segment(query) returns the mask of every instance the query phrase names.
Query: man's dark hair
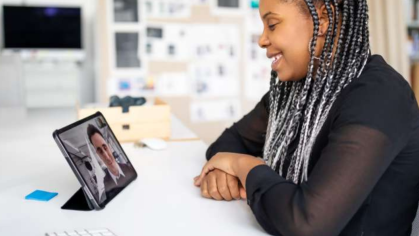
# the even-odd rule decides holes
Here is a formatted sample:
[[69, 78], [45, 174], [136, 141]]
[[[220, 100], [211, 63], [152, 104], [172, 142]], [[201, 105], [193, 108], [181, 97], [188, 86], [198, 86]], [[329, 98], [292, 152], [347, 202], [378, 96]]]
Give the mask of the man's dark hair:
[[98, 128], [97, 128], [93, 125], [89, 124], [87, 128], [87, 134], [91, 143], [93, 144], [91, 138], [93, 135], [97, 133], [98, 134], [103, 138], [104, 138], [104, 137]]

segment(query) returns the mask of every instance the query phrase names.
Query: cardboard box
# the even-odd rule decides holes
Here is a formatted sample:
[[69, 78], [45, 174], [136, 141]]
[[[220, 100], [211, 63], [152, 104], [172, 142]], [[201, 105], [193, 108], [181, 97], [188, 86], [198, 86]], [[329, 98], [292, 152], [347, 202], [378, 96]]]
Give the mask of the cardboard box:
[[156, 98], [153, 105], [135, 106], [130, 107], [128, 113], [122, 113], [122, 107], [114, 107], [82, 108], [78, 109], [78, 119], [81, 119], [91, 115], [99, 111], [104, 115], [112, 130], [120, 142], [135, 142], [143, 138], [161, 138], [167, 140], [170, 138], [171, 132], [171, 125], [170, 116], [171, 118], [170, 106], [160, 99]]

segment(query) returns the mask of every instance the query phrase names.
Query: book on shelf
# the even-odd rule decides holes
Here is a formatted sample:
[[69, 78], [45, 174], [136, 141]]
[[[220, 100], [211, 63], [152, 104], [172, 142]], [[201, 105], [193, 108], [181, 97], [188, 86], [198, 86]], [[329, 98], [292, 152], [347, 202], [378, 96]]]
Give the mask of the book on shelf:
[[411, 69], [411, 77], [410, 79], [412, 88], [415, 93], [416, 97], [416, 98], [419, 102], [419, 62], [415, 62], [417, 63], [413, 63]]

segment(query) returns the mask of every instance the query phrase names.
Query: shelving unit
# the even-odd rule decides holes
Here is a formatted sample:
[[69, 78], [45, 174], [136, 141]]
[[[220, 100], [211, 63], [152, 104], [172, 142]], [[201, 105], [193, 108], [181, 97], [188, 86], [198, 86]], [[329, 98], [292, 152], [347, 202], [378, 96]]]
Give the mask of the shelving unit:
[[[107, 7], [106, 11], [108, 16], [107, 19], [107, 31], [108, 39], [106, 47], [109, 54], [108, 60], [109, 76], [106, 80], [111, 84], [113, 80], [117, 81], [122, 79], [131, 80], [129, 81], [135, 80], [139, 85], [144, 87], [144, 91], [141, 91], [143, 95], [147, 92], [147, 83], [146, 72], [147, 67], [146, 60], [144, 60], [142, 49], [144, 48], [144, 26], [145, 20], [144, 13], [141, 1], [137, 0], [107, 0]], [[121, 86], [120, 84], [114, 84], [110, 87], [116, 87]], [[131, 92], [129, 95], [136, 95]], [[109, 88], [109, 84], [105, 85]]]
[[84, 53], [80, 50], [59, 50], [55, 51], [51, 50], [21, 50], [17, 53], [12, 50], [2, 50], [2, 56], [9, 56], [13, 55], [19, 58], [21, 62], [22, 90], [24, 94], [24, 104], [25, 108], [42, 108], [65, 107], [74, 107], [76, 103], [81, 101], [81, 88], [80, 86], [83, 82], [83, 71]]

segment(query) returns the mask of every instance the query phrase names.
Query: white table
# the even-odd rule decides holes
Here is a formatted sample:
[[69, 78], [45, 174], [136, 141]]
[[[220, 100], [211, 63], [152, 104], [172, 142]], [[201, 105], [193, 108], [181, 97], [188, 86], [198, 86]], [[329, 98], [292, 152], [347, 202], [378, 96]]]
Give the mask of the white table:
[[[44, 235], [45, 232], [77, 229], [108, 228], [120, 236], [145, 235], [264, 235], [264, 232], [257, 223], [251, 211], [244, 200], [228, 202], [210, 200], [202, 198], [198, 189], [193, 184], [193, 177], [197, 175], [205, 162], [204, 156], [207, 146], [201, 141], [169, 142], [168, 149], [161, 151], [153, 151], [147, 148], [139, 149], [130, 144], [124, 144], [123, 148], [138, 172], [138, 179], [113, 200], [104, 210], [87, 212], [61, 210], [60, 207], [81, 187], [52, 138], [53, 130], [64, 126], [75, 120], [75, 112], [71, 111], [59, 111], [49, 112], [43, 111], [30, 114], [29, 118], [21, 119], [16, 122], [0, 122], [0, 235]], [[59, 192], [58, 196], [48, 202], [28, 201], [23, 198], [35, 189]], [[192, 138], [193, 134], [185, 127], [178, 126], [173, 138]]]

